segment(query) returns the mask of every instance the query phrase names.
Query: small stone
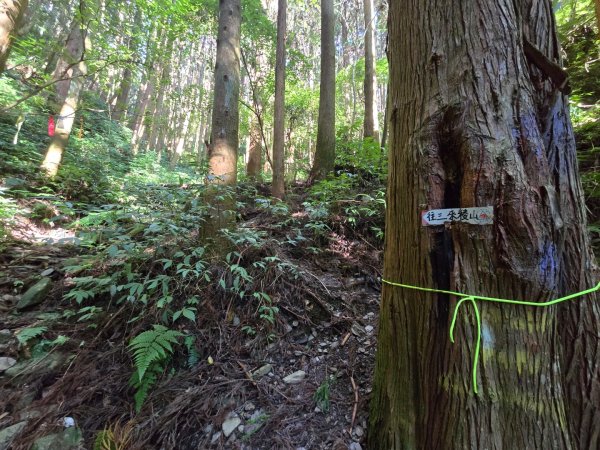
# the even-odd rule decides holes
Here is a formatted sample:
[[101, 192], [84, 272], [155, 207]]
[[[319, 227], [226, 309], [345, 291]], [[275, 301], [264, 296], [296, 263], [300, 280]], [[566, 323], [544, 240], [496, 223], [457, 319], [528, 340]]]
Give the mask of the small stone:
[[288, 333], [292, 331], [293, 329], [293, 327], [288, 324], [286, 324], [285, 327], [285, 332]]
[[261, 367], [253, 372], [252, 373], [252, 377], [253, 379], [257, 379], [271, 372], [273, 368], [273, 364], [266, 364]]
[[73, 417], [64, 417], [62, 421], [62, 425], [66, 428], [73, 427], [75, 426], [75, 421]]
[[38, 439], [32, 445], [31, 450], [52, 450], [56, 449], [67, 450], [73, 450], [81, 448], [83, 441], [82, 431], [75, 427], [71, 427], [66, 429], [61, 433], [51, 434]]
[[11, 444], [15, 436], [21, 432], [26, 426], [27, 422], [23, 421], [6, 428], [0, 430], [0, 449], [7, 449], [11, 447]]
[[252, 411], [256, 409], [255, 405], [251, 402], [247, 402], [244, 407], [244, 410], [247, 411]]
[[374, 329], [374, 327], [370, 325], [368, 325], [365, 327], [365, 331], [368, 333], [371, 333]]
[[243, 433], [245, 428], [244, 425], [239, 425], [237, 428], [237, 429], [239, 433]]
[[30, 307], [35, 306], [43, 302], [50, 291], [52, 287], [52, 281], [50, 278], [44, 277], [34, 285], [25, 292], [19, 301], [16, 306], [17, 310], [22, 310]]
[[213, 444], [217, 442], [221, 436], [222, 433], [221, 432], [217, 432], [215, 433], [214, 433], [211, 439], [211, 444]]
[[10, 343], [13, 338], [13, 335], [11, 331], [7, 329], [2, 329], [4, 330], [0, 330], [0, 344], [6, 344]]
[[357, 442], [353, 442], [348, 446], [348, 450], [362, 450], [362, 449], [361, 445]]
[[317, 406], [316, 408], [315, 406], [314, 412], [316, 413], [320, 413], [321, 411], [321, 409]]
[[356, 425], [353, 431], [356, 436], [360, 438], [361, 437], [364, 435], [364, 432], [362, 428], [363, 427]]
[[295, 320], [295, 321], [292, 322], [292, 326], [295, 327], [297, 327], [299, 324], [299, 322]]
[[49, 268], [45, 270], [41, 273], [42, 278], [43, 277], [46, 277], [54, 273], [55, 269], [53, 268]]
[[283, 382], [287, 384], [297, 384], [303, 381], [307, 373], [301, 370], [293, 373], [283, 378]]
[[241, 322], [240, 319], [236, 314], [233, 318], [233, 325], [235, 326], [239, 326]]
[[6, 370], [14, 366], [17, 362], [14, 358], [6, 357], [0, 357], [0, 373], [2, 373]]
[[210, 423], [206, 425], [203, 430], [204, 434], [208, 435], [212, 433], [213, 429], [213, 425]]
[[222, 427], [223, 433], [225, 437], [229, 437], [234, 431], [241, 423], [241, 420], [237, 415], [233, 414], [227, 419], [223, 422]]
[[365, 330], [358, 322], [354, 322], [351, 327], [351, 331], [355, 336], [359, 336], [363, 334], [364, 334]]
[[339, 342], [338, 341], [334, 341], [331, 345], [330, 348], [333, 349], [337, 348], [339, 346]]

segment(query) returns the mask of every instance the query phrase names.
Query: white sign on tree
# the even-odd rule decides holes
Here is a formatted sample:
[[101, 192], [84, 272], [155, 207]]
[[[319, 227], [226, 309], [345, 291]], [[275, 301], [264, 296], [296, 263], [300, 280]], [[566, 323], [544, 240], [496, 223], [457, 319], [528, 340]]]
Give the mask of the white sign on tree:
[[491, 205], [486, 207], [460, 208], [440, 209], [424, 211], [422, 212], [421, 217], [423, 226], [431, 226], [442, 225], [446, 223], [467, 223], [475, 225], [488, 225], [493, 223], [493, 208]]

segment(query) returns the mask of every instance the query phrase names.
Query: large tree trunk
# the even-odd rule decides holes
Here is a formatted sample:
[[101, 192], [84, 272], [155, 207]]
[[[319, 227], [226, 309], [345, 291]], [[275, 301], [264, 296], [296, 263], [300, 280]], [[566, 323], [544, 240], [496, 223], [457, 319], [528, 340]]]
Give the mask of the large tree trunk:
[[336, 136], [335, 123], [335, 37], [334, 29], [335, 19], [333, 0], [321, 0], [321, 75], [317, 140], [314, 162], [310, 175], [310, 181], [322, 179], [333, 170], [335, 161], [335, 140]]
[[0, 75], [5, 69], [7, 60], [11, 50], [12, 40], [26, 9], [28, 4], [28, 0], [0, 0]]
[[373, 11], [374, 9], [373, 0], [364, 0], [365, 39], [365, 68], [364, 89], [365, 107], [364, 130], [364, 138], [371, 137], [377, 142], [379, 138], [378, 107], [375, 94], [377, 85], [375, 69], [376, 52], [375, 45], [375, 32], [376, 24]]
[[[389, 13], [390, 111], [389, 181], [386, 220], [384, 279], [411, 285], [487, 296], [541, 302], [593, 286], [593, 260], [586, 232], [582, 191], [578, 178], [575, 148], [565, 97], [548, 77], [526, 59], [532, 48], [549, 60], [560, 62], [550, 2], [545, 0], [463, 2], [459, 0], [392, 0]], [[478, 332], [473, 311], [466, 307], [458, 319], [455, 346], [448, 342], [450, 314], [457, 301], [455, 297], [384, 284], [369, 433], [371, 449], [599, 449], [599, 308], [594, 299], [584, 298], [566, 304], [542, 308], [480, 302], [482, 343], [477, 382], [479, 394], [473, 394], [471, 382], [473, 347]], [[494, 225], [481, 226], [458, 223], [435, 227], [422, 227], [420, 213], [427, 208], [494, 206]]]
[[279, 0], [278, 5], [277, 28], [277, 41], [275, 75], [274, 127], [273, 130], [273, 172], [272, 195], [277, 198], [283, 199], [285, 191], [285, 87], [285, 71], [286, 49], [285, 45], [286, 27], [286, 18], [287, 0]]
[[221, 0], [220, 4], [215, 72], [214, 97], [209, 155], [209, 170], [211, 183], [222, 184], [235, 184], [237, 177], [237, 159], [239, 140], [238, 134], [239, 117], [240, 57], [240, 41], [241, 9], [240, 0]]

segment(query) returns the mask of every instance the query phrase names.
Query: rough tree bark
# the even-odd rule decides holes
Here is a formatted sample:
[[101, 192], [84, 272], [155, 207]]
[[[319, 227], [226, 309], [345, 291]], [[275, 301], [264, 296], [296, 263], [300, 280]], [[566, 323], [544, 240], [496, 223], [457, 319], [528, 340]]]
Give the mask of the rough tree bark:
[[314, 161], [309, 178], [311, 182], [321, 179], [333, 170], [335, 161], [335, 139], [336, 135], [335, 124], [335, 35], [334, 31], [335, 17], [333, 0], [321, 0], [321, 75], [317, 140]]
[[[549, 61], [560, 63], [551, 4], [548, 0], [488, 0], [476, 3], [457, 0], [391, 0], [389, 17], [390, 109], [390, 141], [384, 279], [414, 285], [489, 296], [541, 302], [594, 286], [595, 280], [573, 138], [565, 97], [541, 63], [532, 64], [530, 45]], [[457, 300], [450, 296], [383, 285], [379, 335], [369, 431], [371, 449], [598, 449], [600, 444], [599, 324], [600, 318], [597, 296], [546, 308], [479, 303], [482, 323], [482, 345], [478, 376], [479, 395], [473, 394], [471, 383], [472, 353], [477, 331], [473, 311], [466, 307], [458, 319], [455, 346], [448, 341], [450, 314]], [[421, 227], [420, 212], [426, 208], [494, 206], [494, 225], [482, 226], [455, 223], [444, 227]]]
[[214, 89], [214, 96], [209, 154], [210, 184], [235, 184], [237, 177], [237, 158], [239, 142], [238, 132], [239, 117], [240, 57], [240, 43], [241, 9], [240, 0], [221, 0], [220, 2]]
[[376, 97], [376, 89], [377, 83], [375, 69], [376, 52], [375, 45], [375, 29], [376, 25], [374, 15], [374, 4], [373, 0], [364, 0], [365, 40], [364, 38], [365, 48], [365, 67], [364, 90], [365, 107], [364, 130], [363, 134], [365, 138], [369, 137], [373, 138], [376, 142], [379, 141], [379, 130], [378, 111]]
[[287, 0], [278, 0], [277, 29], [277, 41], [275, 75], [274, 125], [273, 130], [273, 169], [272, 196], [283, 200], [285, 192], [285, 83], [285, 72], [286, 50], [285, 44], [286, 32], [286, 20]]
[[28, 5], [28, 0], [0, 0], [0, 75], [5, 69], [7, 60], [10, 53], [13, 38], [16, 31]]

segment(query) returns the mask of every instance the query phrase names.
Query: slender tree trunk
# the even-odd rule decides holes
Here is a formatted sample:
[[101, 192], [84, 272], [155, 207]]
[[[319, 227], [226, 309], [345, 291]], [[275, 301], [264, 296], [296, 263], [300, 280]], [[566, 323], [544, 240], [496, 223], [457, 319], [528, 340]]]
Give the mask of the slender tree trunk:
[[166, 121], [164, 104], [165, 100], [167, 82], [170, 71], [170, 62], [165, 61], [161, 74], [158, 86], [158, 94], [151, 120], [151, 131], [149, 132], [148, 149], [152, 149], [156, 151], [162, 151], [160, 143], [165, 121]]
[[[56, 99], [61, 99], [62, 104], [56, 123], [54, 136], [52, 138], [41, 167], [48, 176], [53, 177], [57, 174], [74, 122], [80, 95], [83, 85], [83, 76], [87, 73], [86, 65], [82, 60], [85, 44], [85, 34], [82, 28], [83, 20], [78, 11], [72, 23], [72, 28], [66, 44], [66, 52], [57, 64], [57, 74], [55, 75], [66, 79], [57, 83], [57, 94]], [[66, 87], [66, 92], [63, 98], [63, 92]]]
[[222, 184], [235, 184], [237, 176], [237, 159], [239, 139], [238, 134], [239, 118], [240, 58], [240, 36], [241, 14], [240, 0], [221, 0], [220, 5], [214, 89], [214, 97], [209, 155], [209, 170], [211, 177], [211, 183]]
[[132, 81], [133, 74], [132, 70], [129, 66], [124, 69], [116, 101], [115, 109], [113, 113], [113, 119], [116, 121], [122, 121], [126, 119], [128, 102]]
[[277, 41], [275, 75], [275, 90], [274, 113], [273, 142], [273, 172], [272, 195], [277, 198], [283, 199], [285, 192], [285, 87], [286, 35], [286, 20], [287, 0], [279, 0], [278, 5], [277, 28]]
[[348, 40], [348, 34], [349, 36], [348, 28], [348, 24], [345, 16], [346, 8], [344, 7], [340, 16], [341, 30], [342, 59], [342, 68], [347, 68], [350, 64], [350, 54]]
[[[495, 297], [542, 302], [595, 285], [593, 261], [586, 232], [583, 196], [578, 177], [575, 147], [565, 97], [547, 75], [529, 62], [525, 54], [530, 44], [549, 61], [560, 62], [550, 1], [542, 0], [488, 0], [476, 3], [453, 0], [391, 0], [389, 20], [390, 104], [390, 141], [384, 279], [411, 285]], [[599, 305], [595, 296], [545, 308], [479, 302], [482, 341], [477, 381], [479, 393], [474, 395], [471, 384], [473, 347], [478, 331], [473, 310], [466, 306], [458, 318], [454, 346], [448, 339], [451, 312], [457, 301], [452, 296], [396, 287], [384, 283], [369, 431], [371, 449], [599, 449], [600, 410], [599, 359]], [[484, 226], [456, 223], [431, 228], [421, 226], [421, 211], [430, 208], [462, 208], [491, 205], [494, 209], [494, 224]]]
[[249, 179], [259, 179], [260, 177], [262, 162], [262, 143], [258, 121], [255, 119], [251, 121], [250, 132], [250, 142], [248, 152], [247, 175]]
[[321, 0], [321, 75], [319, 109], [317, 139], [314, 163], [310, 175], [310, 182], [315, 181], [323, 178], [333, 170], [335, 161], [335, 141], [336, 137], [335, 122], [335, 35], [334, 31], [335, 17], [333, 0]]
[[7, 60], [10, 53], [13, 38], [18, 28], [20, 22], [27, 8], [28, 0], [0, 0], [0, 75], [5, 69]]
[[379, 133], [378, 110], [375, 92], [377, 84], [375, 69], [376, 50], [375, 47], [375, 32], [376, 24], [373, 11], [374, 9], [373, 0], [364, 0], [365, 39], [365, 67], [364, 90], [365, 107], [364, 130], [364, 138], [371, 137], [377, 142], [379, 141]]
[[146, 131], [146, 115], [154, 90], [154, 75], [150, 75], [150, 79], [141, 87], [141, 92], [138, 97], [138, 102], [135, 115], [132, 119], [132, 148], [133, 154], [137, 154], [139, 149], [140, 143]]
[[595, 0], [595, 14], [596, 18], [597, 32], [600, 37], [600, 0]]
[[71, 79], [74, 75], [74, 67], [81, 62], [85, 45], [81, 19], [76, 12], [76, 16], [72, 21], [70, 30], [63, 51], [56, 64], [53, 74], [53, 79], [57, 81], [54, 86], [54, 95], [50, 96], [49, 109], [52, 111], [60, 111], [70, 90]]

